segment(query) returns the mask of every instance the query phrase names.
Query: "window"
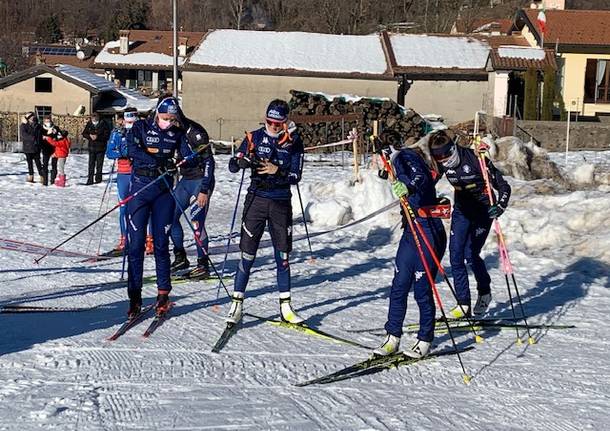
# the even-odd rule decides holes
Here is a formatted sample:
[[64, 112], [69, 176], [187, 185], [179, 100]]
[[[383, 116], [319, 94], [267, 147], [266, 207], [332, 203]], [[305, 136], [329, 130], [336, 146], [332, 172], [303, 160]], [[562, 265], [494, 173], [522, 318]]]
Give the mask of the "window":
[[52, 113], [52, 107], [50, 106], [35, 106], [35, 111], [38, 118], [42, 121], [42, 118], [46, 115], [51, 115]]
[[610, 103], [610, 61], [593, 59], [588, 59], [587, 62], [585, 76], [585, 102], [592, 103]]
[[36, 77], [35, 80], [35, 92], [51, 93], [52, 91], [52, 78]]

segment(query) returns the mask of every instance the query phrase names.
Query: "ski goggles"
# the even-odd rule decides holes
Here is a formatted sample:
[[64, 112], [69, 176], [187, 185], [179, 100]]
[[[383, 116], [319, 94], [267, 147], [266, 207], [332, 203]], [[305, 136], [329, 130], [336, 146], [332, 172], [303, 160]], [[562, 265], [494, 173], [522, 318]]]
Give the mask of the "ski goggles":
[[136, 112], [125, 112], [124, 115], [124, 120], [128, 122], [135, 122], [138, 118], [138, 113]]
[[273, 127], [283, 128], [285, 123], [285, 122], [270, 120], [271, 119], [266, 119], [266, 124]]
[[456, 154], [457, 150], [455, 143], [449, 140], [444, 145], [435, 148], [431, 148], [431, 155], [437, 162], [442, 163], [451, 158]]

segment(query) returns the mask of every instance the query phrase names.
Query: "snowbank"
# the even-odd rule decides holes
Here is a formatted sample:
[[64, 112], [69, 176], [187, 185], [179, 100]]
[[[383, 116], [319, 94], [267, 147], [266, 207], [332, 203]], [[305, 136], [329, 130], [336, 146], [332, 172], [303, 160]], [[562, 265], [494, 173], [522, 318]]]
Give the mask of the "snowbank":
[[[301, 192], [303, 197], [306, 219], [314, 225], [331, 226], [343, 225], [353, 220], [359, 219], [395, 201], [387, 181], [378, 177], [376, 171], [364, 170], [361, 174], [361, 182], [354, 182], [348, 179], [344, 179], [333, 182], [320, 182], [302, 185]], [[386, 214], [375, 219], [376, 224], [387, 224], [391, 222]], [[296, 193], [293, 197], [293, 208], [301, 208]]]

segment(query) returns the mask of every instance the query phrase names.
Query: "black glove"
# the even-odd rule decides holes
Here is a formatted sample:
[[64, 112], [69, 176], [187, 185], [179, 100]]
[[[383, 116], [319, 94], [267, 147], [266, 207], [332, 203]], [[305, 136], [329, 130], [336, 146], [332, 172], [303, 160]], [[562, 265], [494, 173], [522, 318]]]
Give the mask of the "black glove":
[[385, 169], [381, 169], [378, 171], [378, 175], [381, 179], [386, 180], [388, 179], [388, 173]]
[[176, 163], [174, 159], [166, 159], [160, 166], [161, 171], [168, 174], [173, 176], [173, 175], [177, 174], [177, 170]]
[[488, 213], [490, 218], [494, 219], [498, 218], [502, 215], [505, 210], [506, 209], [499, 205], [493, 205], [489, 208]]
[[251, 156], [247, 156], [245, 155], [242, 157], [237, 159], [237, 163], [240, 169], [256, 168], [260, 165], [260, 161], [256, 158]]

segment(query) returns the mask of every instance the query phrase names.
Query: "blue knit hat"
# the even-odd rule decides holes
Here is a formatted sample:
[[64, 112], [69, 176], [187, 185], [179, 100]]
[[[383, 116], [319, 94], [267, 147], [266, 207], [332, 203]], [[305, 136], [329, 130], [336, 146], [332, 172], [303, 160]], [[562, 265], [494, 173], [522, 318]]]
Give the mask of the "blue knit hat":
[[266, 112], [266, 119], [270, 121], [279, 122], [286, 122], [288, 118], [289, 110], [288, 103], [283, 100], [279, 99], [274, 99], [268, 106]]
[[172, 114], [178, 116], [180, 112], [179, 104], [177, 100], [173, 97], [167, 97], [159, 102], [156, 109], [157, 113], [163, 113]]

